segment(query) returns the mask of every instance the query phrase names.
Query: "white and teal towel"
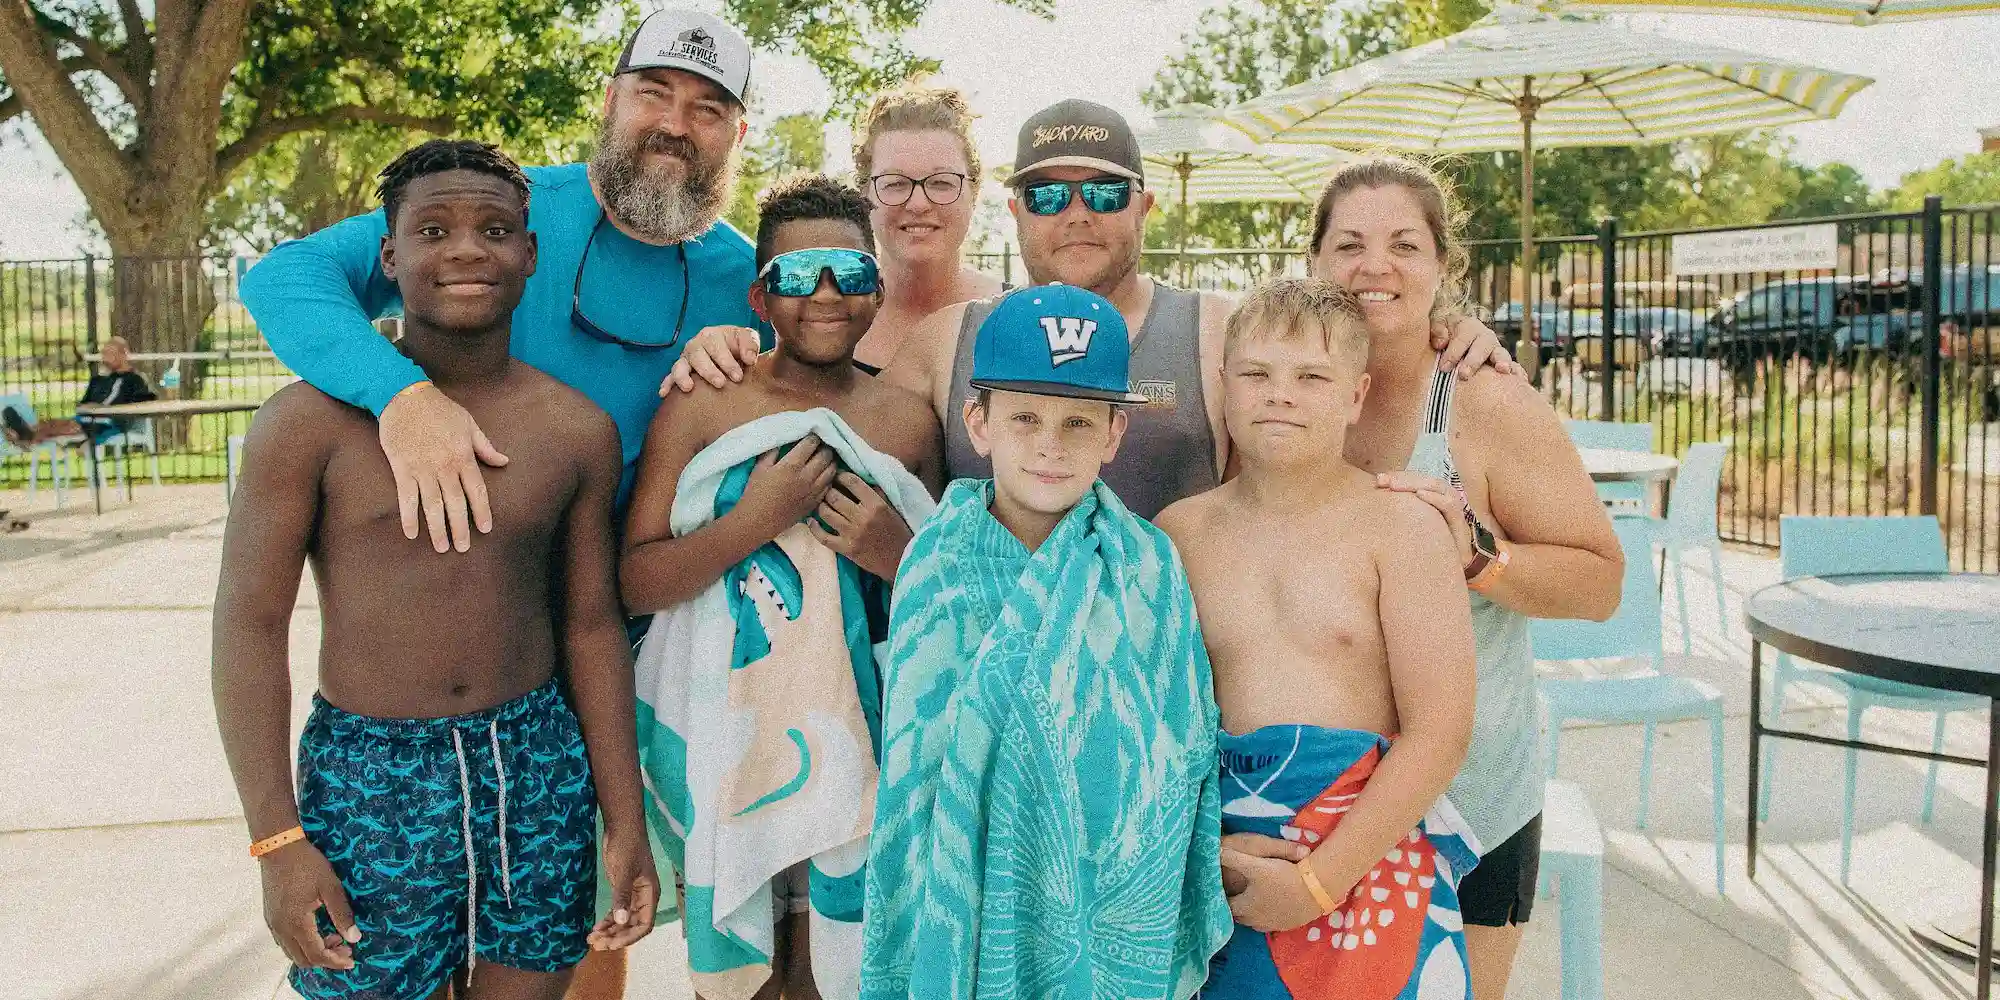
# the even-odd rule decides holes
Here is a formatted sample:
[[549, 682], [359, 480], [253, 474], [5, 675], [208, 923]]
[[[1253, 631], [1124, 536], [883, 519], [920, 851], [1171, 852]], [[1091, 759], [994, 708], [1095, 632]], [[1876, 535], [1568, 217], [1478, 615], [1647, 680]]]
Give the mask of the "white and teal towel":
[[862, 996], [875, 1000], [984, 998], [1182, 1000], [1202, 986], [1209, 960], [1230, 938], [1232, 924], [1221, 884], [1216, 712], [1209, 666], [1184, 570], [1166, 536], [1128, 510], [1099, 482], [1033, 555], [989, 514], [990, 480], [953, 483], [905, 556], [895, 588], [883, 719], [884, 755], [866, 892]]
[[[709, 1000], [747, 1000], [770, 977], [776, 917], [771, 879], [792, 866], [809, 860], [811, 956], [816, 984], [826, 998], [856, 997], [861, 953], [861, 901], [878, 772], [880, 674], [867, 606], [886, 602], [883, 584], [814, 540], [801, 523], [762, 547], [693, 599], [657, 615], [637, 654], [638, 733], [650, 821], [686, 884], [684, 924], [694, 989]], [[872, 449], [829, 409], [771, 414], [730, 431], [695, 457], [680, 478], [671, 516], [674, 534], [683, 536], [722, 516], [740, 499], [751, 469], [761, 455], [813, 435], [836, 451], [845, 467], [874, 484], [914, 527], [935, 507], [923, 485], [894, 459]]]

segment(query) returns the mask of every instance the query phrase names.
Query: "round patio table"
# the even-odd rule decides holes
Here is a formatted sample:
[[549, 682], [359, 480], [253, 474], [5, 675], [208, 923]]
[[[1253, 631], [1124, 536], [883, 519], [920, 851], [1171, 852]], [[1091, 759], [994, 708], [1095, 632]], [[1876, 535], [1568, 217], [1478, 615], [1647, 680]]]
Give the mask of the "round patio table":
[[2000, 706], [1990, 713], [1988, 757], [1981, 759], [1833, 738], [1763, 725], [1761, 709], [1761, 648], [1764, 644], [1830, 667], [1895, 682], [2000, 699], [2000, 575], [1963, 573], [1867, 574], [1805, 577], [1763, 588], [1745, 600], [1745, 617], [1751, 639], [1749, 782], [1751, 808], [1747, 823], [1748, 874], [1755, 879], [1757, 860], [1757, 809], [1761, 740], [1767, 736], [1985, 768], [1987, 777], [1983, 825], [1976, 998], [1986, 1000], [1991, 996], [1996, 868], [1996, 831], [2000, 831], [2000, 769], [1991, 765], [2000, 759]]
[[1650, 482], [1670, 479], [1677, 473], [1679, 461], [1670, 455], [1611, 449], [1578, 448], [1578, 452], [1593, 482]]

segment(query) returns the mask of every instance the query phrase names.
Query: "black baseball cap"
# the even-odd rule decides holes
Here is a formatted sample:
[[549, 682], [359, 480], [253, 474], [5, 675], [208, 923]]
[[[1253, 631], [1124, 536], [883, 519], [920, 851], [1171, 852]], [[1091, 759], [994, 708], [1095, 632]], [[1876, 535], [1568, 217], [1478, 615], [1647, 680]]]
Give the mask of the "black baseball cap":
[[1123, 116], [1109, 107], [1079, 99], [1068, 99], [1037, 112], [1020, 128], [1010, 184], [1018, 188], [1040, 169], [1070, 166], [1094, 168], [1144, 185], [1144, 170], [1139, 143]]

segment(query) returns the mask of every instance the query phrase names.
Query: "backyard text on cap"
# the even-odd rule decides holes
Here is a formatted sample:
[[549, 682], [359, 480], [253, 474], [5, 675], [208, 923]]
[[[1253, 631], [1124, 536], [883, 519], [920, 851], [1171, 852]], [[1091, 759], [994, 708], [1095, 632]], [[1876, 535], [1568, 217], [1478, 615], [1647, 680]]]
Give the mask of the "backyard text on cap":
[[1011, 185], [1020, 186], [1037, 170], [1059, 167], [1086, 167], [1144, 184], [1144, 167], [1137, 138], [1121, 114], [1106, 106], [1073, 98], [1054, 104], [1030, 117], [1019, 132]]
[[740, 104], [745, 102], [749, 80], [751, 55], [748, 43], [740, 33], [721, 19], [702, 12], [670, 8], [650, 13], [634, 31], [618, 63], [616, 75], [647, 69], [674, 69], [692, 73], [716, 82]]

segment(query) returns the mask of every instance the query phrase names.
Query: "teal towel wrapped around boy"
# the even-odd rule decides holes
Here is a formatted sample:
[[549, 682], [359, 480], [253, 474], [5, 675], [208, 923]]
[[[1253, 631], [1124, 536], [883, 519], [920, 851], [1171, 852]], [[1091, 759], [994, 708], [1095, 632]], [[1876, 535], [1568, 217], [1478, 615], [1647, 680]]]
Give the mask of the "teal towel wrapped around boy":
[[1216, 711], [1208, 662], [1184, 571], [1166, 535], [1131, 513], [1101, 482], [1082, 498], [1033, 554], [989, 513], [991, 481], [960, 480], [949, 487], [936, 514], [918, 531], [895, 583], [883, 722], [884, 753], [866, 885], [861, 996], [868, 998], [1187, 998], [1202, 985], [1210, 958], [1229, 938], [1232, 926], [1221, 884]]

